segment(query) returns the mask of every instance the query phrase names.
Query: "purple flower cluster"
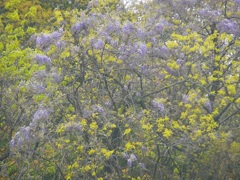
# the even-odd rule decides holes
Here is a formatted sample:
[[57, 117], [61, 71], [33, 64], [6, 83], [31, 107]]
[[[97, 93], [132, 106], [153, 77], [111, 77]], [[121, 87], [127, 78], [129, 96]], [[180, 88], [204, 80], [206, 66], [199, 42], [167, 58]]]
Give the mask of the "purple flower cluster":
[[118, 42], [112, 39], [110, 39], [109, 43], [112, 47], [117, 48], [118, 46]]
[[48, 45], [52, 43], [52, 39], [50, 34], [41, 34], [41, 35], [37, 37], [36, 41], [36, 45], [43, 49], [48, 46]]
[[87, 31], [88, 27], [88, 23], [85, 21], [81, 21], [83, 22], [76, 23], [71, 29], [72, 34], [78, 34], [84, 31], [85, 33]]
[[156, 24], [153, 28], [152, 31], [154, 34], [161, 34], [164, 28], [164, 25], [161, 23]]
[[28, 125], [27, 127], [23, 127], [20, 129], [20, 133], [22, 134], [25, 141], [29, 140], [30, 138], [30, 128]]
[[149, 65], [143, 65], [145, 64], [141, 65], [140, 64], [139, 68], [142, 74], [145, 75], [149, 74], [149, 72], [152, 72], [152, 67]]
[[60, 32], [54, 32], [51, 34], [42, 34], [36, 38], [36, 45], [43, 50], [50, 46], [53, 43], [60, 39], [62, 35], [62, 32], [58, 31]]
[[212, 111], [212, 103], [209, 101], [205, 103], [205, 107], [210, 114]]
[[98, 49], [103, 49], [103, 48], [105, 44], [103, 40], [102, 39], [98, 39], [96, 43], [94, 44], [94, 48], [100, 50]]
[[58, 49], [62, 50], [65, 46], [65, 42], [63, 41], [57, 41], [59, 42], [55, 42], [57, 43], [55, 44]]
[[234, 3], [238, 6], [240, 6], [240, 0], [233, 0]]
[[61, 38], [62, 34], [63, 33], [57, 32], [53, 32], [51, 35], [51, 39], [54, 40], [59, 40]]
[[130, 156], [128, 160], [127, 161], [127, 167], [130, 169], [133, 165], [133, 163], [137, 162], [137, 158], [133, 153], [131, 154], [130, 155]]
[[22, 146], [23, 142], [26, 142], [30, 140], [30, 127], [28, 126], [26, 127], [21, 127], [20, 131], [16, 133], [14, 137], [11, 140], [9, 144], [11, 149], [15, 147], [16, 145], [18, 149], [19, 148]]
[[37, 59], [38, 64], [43, 65], [51, 65], [51, 60], [48, 56], [39, 54], [36, 54], [35, 57], [36, 61]]
[[217, 24], [217, 28], [220, 32], [224, 32], [229, 34], [233, 34], [235, 35], [239, 34], [239, 27], [236, 21], [231, 20], [227, 19], [225, 19], [221, 21]]
[[39, 83], [34, 83], [36, 84], [32, 84], [32, 88], [35, 93], [40, 94], [44, 93], [46, 88], [45, 87], [44, 85]]
[[146, 33], [141, 29], [139, 29], [137, 30], [138, 38], [142, 40], [146, 37]]
[[152, 48], [152, 52], [153, 56], [159, 58], [164, 59], [168, 59], [170, 55], [170, 51], [169, 50], [166, 46], [163, 46], [159, 48], [154, 47]]
[[189, 99], [189, 96], [185, 94], [182, 96], [182, 99], [184, 103], [188, 103]]
[[104, 115], [105, 113], [104, 109], [102, 109], [104, 108], [99, 105], [93, 105], [92, 107], [94, 112], [98, 112], [100, 114]]
[[185, 64], [185, 61], [181, 59], [177, 59], [177, 61], [176, 61], [178, 65], [182, 65], [181, 66]]
[[161, 113], [164, 113], [165, 109], [163, 104], [160, 102], [155, 101], [157, 100], [153, 100], [152, 103], [153, 107], [157, 108]]
[[116, 33], [120, 33], [121, 28], [120, 30], [120, 24], [117, 22], [114, 23], [109, 24], [104, 28], [104, 32], [106, 32], [108, 34]]
[[135, 49], [136, 48], [138, 53], [143, 56], [147, 53], [147, 46], [145, 44], [141, 43], [136, 43], [135, 45]]
[[36, 112], [33, 117], [33, 122], [34, 124], [39, 121], [42, 120], [47, 120], [49, 118], [49, 114], [48, 110], [47, 110], [41, 106], [40, 106], [38, 110]]
[[56, 84], [57, 83], [61, 82], [61, 78], [60, 78], [59, 74], [58, 74], [54, 72], [55, 73], [52, 73], [53, 80]]
[[130, 34], [135, 31], [135, 27], [132, 23], [128, 22], [123, 26], [122, 31], [124, 32], [122, 33], [129, 34]]
[[198, 11], [198, 15], [204, 18], [211, 20], [216, 20], [222, 13], [222, 11], [220, 10], [212, 10], [208, 8], [203, 8], [205, 9], [202, 9]]

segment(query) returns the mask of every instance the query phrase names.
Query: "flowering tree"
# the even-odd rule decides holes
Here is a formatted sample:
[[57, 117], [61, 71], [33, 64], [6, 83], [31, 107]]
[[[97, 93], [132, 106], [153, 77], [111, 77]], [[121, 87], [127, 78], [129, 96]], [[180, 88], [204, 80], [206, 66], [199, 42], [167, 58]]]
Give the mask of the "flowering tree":
[[[32, 63], [30, 54], [34, 52], [30, 48], [35, 46], [30, 37], [37, 32], [41, 32], [43, 30], [50, 30], [53, 26], [58, 26], [63, 19], [62, 16], [64, 16], [65, 20], [69, 20], [66, 12], [58, 10], [52, 10], [49, 3], [44, 3], [43, 1], [15, 0], [2, 0], [0, 4], [0, 80], [0, 154], [0, 166], [6, 166], [13, 163], [13, 161], [8, 159], [10, 153], [9, 146], [9, 142], [12, 138], [12, 135], [16, 133], [19, 129], [19, 127], [26, 125], [32, 116], [30, 112], [36, 110], [36, 106], [32, 106], [32, 97], [29, 93], [24, 82], [30, 79], [35, 71], [39, 69], [38, 65]], [[56, 7], [58, 4], [56, 1], [55, 3]], [[49, 22], [51, 22], [51, 27], [49, 26]]]
[[20, 178], [71, 179], [235, 179], [240, 176], [239, 167], [240, 160], [239, 155], [240, 144], [239, 127], [240, 96], [239, 87], [239, 56], [239, 1], [227, 0], [202, 1], [198, 0], [157, 0], [136, 6], [131, 16], [131, 9], [127, 11], [120, 3], [116, 9], [106, 10], [103, 14], [101, 8], [104, 1], [92, 1], [87, 12], [75, 13], [71, 20], [66, 25], [51, 33], [41, 33], [35, 36], [36, 46], [32, 55], [32, 61], [39, 67], [25, 83], [29, 94], [33, 98], [28, 107], [37, 107], [36, 112], [29, 112], [32, 118], [27, 121], [12, 138], [10, 142], [11, 150], [11, 157], [19, 163], [14, 166], [14, 176]]

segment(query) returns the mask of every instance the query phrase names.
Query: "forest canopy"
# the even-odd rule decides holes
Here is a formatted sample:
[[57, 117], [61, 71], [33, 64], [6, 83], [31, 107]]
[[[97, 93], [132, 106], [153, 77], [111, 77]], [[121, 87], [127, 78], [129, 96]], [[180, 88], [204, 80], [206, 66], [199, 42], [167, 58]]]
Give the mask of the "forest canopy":
[[58, 1], [3, 0], [0, 6], [0, 139], [0, 179], [94, 179], [98, 180], [109, 179], [207, 179], [232, 180], [240, 177], [240, 55], [240, 0], [151, 0], [138, 3], [126, 4], [119, 0], [80, 0]]

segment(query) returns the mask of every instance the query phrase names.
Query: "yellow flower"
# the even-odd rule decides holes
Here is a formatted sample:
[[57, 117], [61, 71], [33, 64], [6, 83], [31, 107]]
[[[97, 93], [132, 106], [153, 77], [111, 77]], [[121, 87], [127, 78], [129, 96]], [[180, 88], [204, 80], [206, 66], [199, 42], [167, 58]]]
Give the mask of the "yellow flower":
[[170, 129], [165, 129], [163, 133], [163, 136], [167, 138], [171, 137], [173, 133]]
[[92, 148], [88, 153], [89, 155], [93, 155], [95, 152], [94, 148], [93, 150]]
[[82, 146], [78, 146], [77, 149], [78, 150], [81, 152], [82, 151], [84, 147]]
[[167, 41], [166, 44], [169, 49], [174, 49], [172, 48], [178, 47], [178, 43], [174, 41]]
[[227, 86], [228, 92], [230, 95], [235, 95], [236, 93], [236, 89], [234, 85], [229, 85]]
[[96, 122], [92, 122], [90, 125], [90, 129], [95, 130], [99, 127], [98, 126]]
[[132, 131], [130, 130], [132, 129], [128, 128], [124, 131], [124, 135], [128, 134]]
[[110, 151], [109, 151], [104, 148], [102, 148], [101, 151], [103, 154], [105, 158], [109, 159], [109, 157], [113, 154], [114, 150]]
[[84, 168], [85, 171], [90, 171], [92, 169], [90, 165], [86, 165]]
[[135, 147], [134, 145], [133, 145], [129, 142], [127, 142], [127, 144], [125, 146], [126, 151], [128, 151], [136, 148]]

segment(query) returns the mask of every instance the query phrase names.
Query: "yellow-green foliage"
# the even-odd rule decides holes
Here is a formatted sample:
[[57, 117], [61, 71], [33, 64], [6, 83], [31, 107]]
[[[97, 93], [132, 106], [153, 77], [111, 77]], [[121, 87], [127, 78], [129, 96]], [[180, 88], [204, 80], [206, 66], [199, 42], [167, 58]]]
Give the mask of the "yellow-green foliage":
[[[0, 79], [8, 83], [0, 86], [5, 97], [0, 96], [4, 106], [8, 107], [7, 111], [2, 110], [0, 126], [6, 129], [9, 134], [4, 136], [6, 142], [12, 138], [17, 141], [18, 134], [24, 140], [23, 128], [30, 127], [31, 140], [12, 145], [13, 155], [7, 160], [8, 174], [3, 178], [82, 179], [221, 179], [233, 179], [239, 176], [239, 148], [240, 144], [239, 133], [239, 60], [237, 56], [240, 43], [234, 34], [224, 32], [213, 26], [205, 16], [199, 24], [198, 10], [208, 5], [212, 8], [222, 8], [218, 3], [212, 7], [210, 1], [199, 2], [194, 8], [177, 3], [180, 15], [178, 17], [173, 6], [168, 3], [157, 4], [151, 1], [147, 6], [137, 5], [138, 12], [132, 9], [121, 11], [117, 7], [117, 0], [95, 1], [83, 12], [63, 3], [57, 9], [49, 2], [42, 6], [41, 1], [20, 1], [26, 6], [21, 6], [18, 1], [4, 1], [5, 14], [1, 14], [0, 28], [3, 32], [0, 36], [3, 40], [0, 44]], [[45, 44], [46, 49], [25, 40], [34, 33], [39, 37], [44, 33], [47, 37], [61, 29], [61, 37]], [[36, 64], [35, 54], [51, 58], [51, 64]], [[44, 91], [36, 92], [32, 90], [36, 82], [44, 83]], [[0, 145], [2, 155], [6, 150], [8, 145]], [[44, 77], [38, 78], [35, 73], [42, 71]], [[16, 121], [20, 124], [11, 132], [12, 126]], [[229, 2], [227, 8], [233, 8], [234, 4]], [[227, 14], [239, 16], [237, 12]], [[87, 1], [81, 1], [85, 7]], [[55, 80], [53, 74], [58, 75]], [[19, 174], [24, 170], [25, 174]], [[62, 46], [57, 46], [61, 42]]]

